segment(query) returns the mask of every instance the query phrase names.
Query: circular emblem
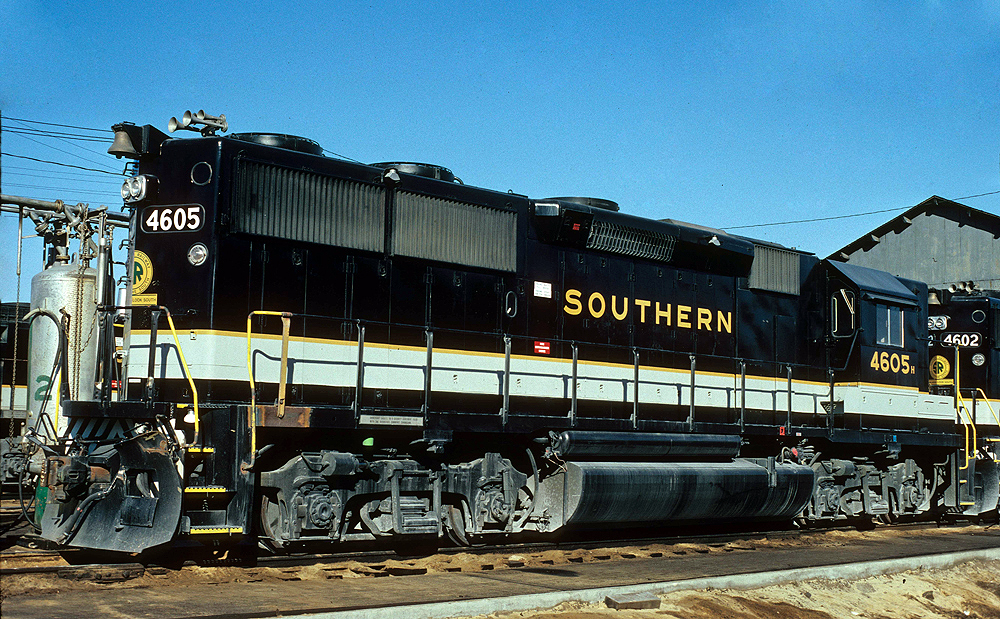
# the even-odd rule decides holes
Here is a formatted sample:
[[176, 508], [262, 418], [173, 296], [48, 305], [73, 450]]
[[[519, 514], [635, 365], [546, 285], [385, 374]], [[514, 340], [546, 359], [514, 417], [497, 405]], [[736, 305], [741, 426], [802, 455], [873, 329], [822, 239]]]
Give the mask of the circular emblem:
[[141, 294], [146, 290], [152, 281], [153, 271], [152, 263], [147, 255], [141, 251], [136, 250], [134, 253], [133, 266], [133, 285], [132, 294]]
[[947, 377], [950, 372], [950, 363], [944, 356], [936, 355], [930, 360], [930, 378], [937, 380]]

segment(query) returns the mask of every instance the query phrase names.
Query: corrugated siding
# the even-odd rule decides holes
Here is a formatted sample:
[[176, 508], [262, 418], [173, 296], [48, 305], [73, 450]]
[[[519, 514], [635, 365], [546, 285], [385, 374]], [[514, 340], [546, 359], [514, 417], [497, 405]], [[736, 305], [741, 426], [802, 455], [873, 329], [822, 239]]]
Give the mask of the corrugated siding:
[[981, 289], [1000, 289], [1000, 241], [990, 231], [959, 223], [943, 216], [924, 213], [913, 217], [911, 225], [894, 232], [889, 232], [879, 238], [877, 243], [865, 250], [857, 250], [849, 256], [848, 263], [886, 271], [894, 275], [927, 283], [930, 287], [945, 288], [954, 283], [972, 280]]
[[665, 234], [597, 220], [593, 222], [587, 243], [588, 248], [629, 256], [662, 261], [667, 262], [671, 259], [676, 241], [675, 237]]
[[396, 194], [392, 241], [392, 252], [397, 255], [447, 262], [467, 266], [509, 271], [514, 271], [517, 263], [517, 249], [516, 234], [517, 216], [515, 212], [483, 207], [477, 205], [431, 197], [402, 191]]
[[800, 255], [796, 252], [755, 244], [754, 258], [749, 277], [749, 287], [752, 288], [796, 295], [800, 294]]
[[382, 187], [249, 161], [240, 161], [237, 168], [236, 189], [232, 206], [232, 230], [238, 232], [378, 252], [382, 251], [384, 240], [385, 189]]

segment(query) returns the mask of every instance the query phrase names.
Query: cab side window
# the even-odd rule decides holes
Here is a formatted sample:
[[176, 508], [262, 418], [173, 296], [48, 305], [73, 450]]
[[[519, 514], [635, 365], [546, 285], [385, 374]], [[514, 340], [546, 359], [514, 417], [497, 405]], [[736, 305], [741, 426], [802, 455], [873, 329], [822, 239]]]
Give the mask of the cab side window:
[[876, 339], [878, 345], [904, 347], [904, 313], [901, 307], [883, 304], [876, 304]]

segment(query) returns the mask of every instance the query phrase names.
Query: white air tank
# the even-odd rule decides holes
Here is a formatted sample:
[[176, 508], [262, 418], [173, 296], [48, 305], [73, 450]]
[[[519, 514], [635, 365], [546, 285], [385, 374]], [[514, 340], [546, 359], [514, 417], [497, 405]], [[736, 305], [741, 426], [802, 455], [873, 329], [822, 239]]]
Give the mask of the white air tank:
[[[98, 350], [100, 339], [96, 294], [97, 270], [77, 264], [57, 264], [35, 275], [31, 283], [31, 308], [48, 310], [61, 320], [65, 311], [69, 316], [67, 358], [66, 366], [70, 400], [94, 400]], [[59, 436], [63, 436], [67, 425], [61, 410], [57, 410], [59, 377], [53, 370], [59, 350], [59, 331], [54, 321], [46, 316], [37, 316], [32, 322], [29, 335], [28, 380], [29, 397], [27, 427], [33, 428], [43, 408], [56, 426]], [[45, 398], [47, 391], [50, 399], [46, 405]], [[54, 376], [55, 380], [49, 390], [49, 383]]]

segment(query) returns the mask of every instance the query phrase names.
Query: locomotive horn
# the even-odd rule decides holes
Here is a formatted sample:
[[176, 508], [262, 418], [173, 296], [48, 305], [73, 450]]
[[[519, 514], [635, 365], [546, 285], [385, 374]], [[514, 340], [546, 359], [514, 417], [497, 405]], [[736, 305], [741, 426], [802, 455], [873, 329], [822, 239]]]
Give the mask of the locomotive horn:
[[[206, 114], [203, 109], [194, 114], [189, 110], [182, 115], [180, 122], [173, 116], [168, 123], [168, 131], [173, 132], [179, 129], [183, 129], [201, 132], [203, 136], [213, 135], [216, 130], [228, 131], [228, 124], [224, 114], [217, 116], [213, 116]], [[194, 125], [205, 125], [200, 128]]]
[[179, 129], [187, 129], [191, 123], [192, 119], [191, 111], [186, 111], [182, 116], [182, 118], [179, 122], [176, 117], [171, 117], [168, 123], [168, 130], [172, 133]]

